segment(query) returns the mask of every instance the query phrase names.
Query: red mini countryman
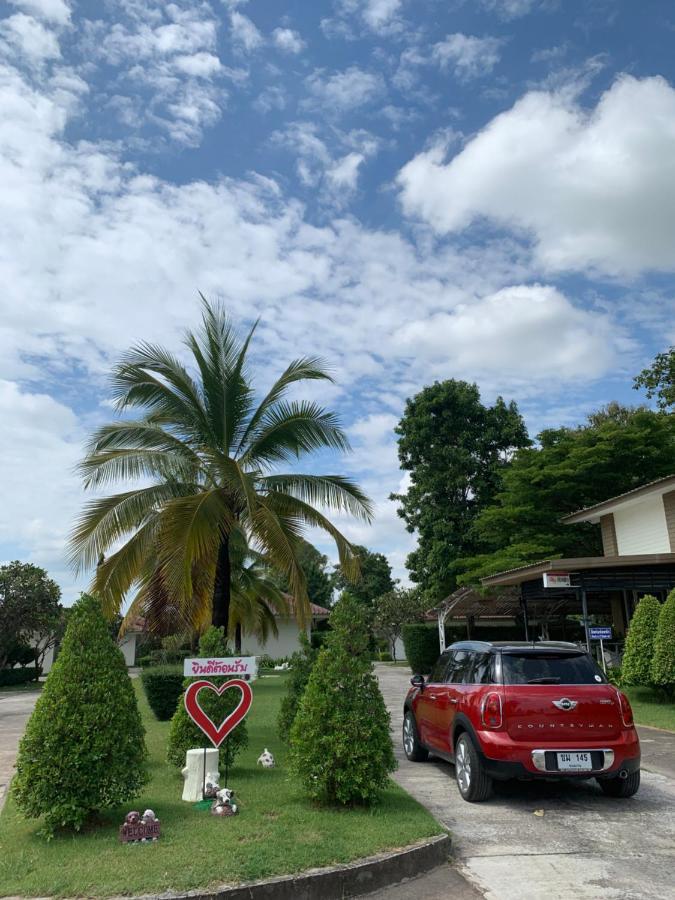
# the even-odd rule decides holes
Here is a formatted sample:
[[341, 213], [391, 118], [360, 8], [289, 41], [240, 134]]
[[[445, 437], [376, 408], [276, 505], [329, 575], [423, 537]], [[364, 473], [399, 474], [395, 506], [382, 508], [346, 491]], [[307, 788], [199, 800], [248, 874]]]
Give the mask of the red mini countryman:
[[479, 802], [489, 797], [494, 779], [581, 779], [595, 777], [606, 796], [625, 798], [637, 793], [640, 782], [640, 747], [628, 698], [610, 683], [589, 654], [570, 643], [542, 642], [537, 643], [464, 641], [453, 644], [440, 657], [428, 678], [414, 674], [404, 707], [403, 744], [407, 759], [424, 762], [430, 753], [454, 763], [458, 788], [465, 801]]

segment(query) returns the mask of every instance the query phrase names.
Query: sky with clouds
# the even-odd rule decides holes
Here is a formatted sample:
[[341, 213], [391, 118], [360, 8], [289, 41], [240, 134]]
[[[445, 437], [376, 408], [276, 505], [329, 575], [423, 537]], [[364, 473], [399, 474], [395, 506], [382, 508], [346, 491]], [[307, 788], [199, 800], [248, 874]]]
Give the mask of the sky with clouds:
[[631, 377], [675, 339], [673, 284], [675, 250], [675, 9], [668, 0], [293, 0], [175, 0], [9, 0], [0, 5], [0, 460], [0, 560], [19, 558], [46, 566], [72, 603], [79, 583], [65, 565], [64, 543], [83, 498], [74, 468], [89, 430], [111, 417], [106, 379], [113, 361], [133, 342], [147, 338], [180, 350], [182, 331], [198, 318], [198, 291], [222, 299], [241, 328], [262, 317], [254, 353], [261, 388], [298, 353], [319, 353], [329, 361], [337, 382], [318, 396], [340, 412], [355, 450], [347, 460], [321, 459], [322, 469], [346, 471], [361, 480], [378, 505], [372, 527], [343, 523], [349, 537], [387, 554], [399, 578], [412, 543], [387, 496], [401, 486], [393, 431], [407, 397], [437, 378], [476, 380], [486, 401], [500, 394], [518, 401], [533, 435], [546, 425], [573, 424], [612, 398], [636, 403]]

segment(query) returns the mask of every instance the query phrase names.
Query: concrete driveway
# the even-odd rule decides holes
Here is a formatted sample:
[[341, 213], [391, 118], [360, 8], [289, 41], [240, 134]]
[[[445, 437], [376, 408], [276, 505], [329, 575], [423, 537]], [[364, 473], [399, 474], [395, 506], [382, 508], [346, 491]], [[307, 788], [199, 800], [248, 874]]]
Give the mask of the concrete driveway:
[[[641, 789], [633, 799], [619, 801], [604, 797], [594, 781], [573, 785], [549, 783], [510, 783], [497, 786], [495, 796], [484, 804], [468, 804], [460, 798], [454, 779], [454, 766], [438, 760], [412, 764], [405, 759], [401, 745], [402, 708], [410, 677], [407, 669], [381, 665], [376, 667], [381, 688], [392, 717], [392, 735], [399, 766], [394, 778], [452, 832], [455, 855], [455, 871], [447, 870], [447, 884], [442, 883], [444, 869], [408, 885], [409, 895], [431, 900], [437, 897], [484, 897], [490, 900], [564, 900], [578, 898], [630, 900], [673, 900], [675, 896], [675, 735], [653, 729], [640, 729], [643, 755]], [[464, 876], [463, 888], [457, 884], [457, 875]]]
[[39, 691], [22, 691], [20, 692], [0, 692], [0, 810], [4, 803], [8, 786], [14, 773], [13, 769], [19, 742], [28, 719], [39, 695]]

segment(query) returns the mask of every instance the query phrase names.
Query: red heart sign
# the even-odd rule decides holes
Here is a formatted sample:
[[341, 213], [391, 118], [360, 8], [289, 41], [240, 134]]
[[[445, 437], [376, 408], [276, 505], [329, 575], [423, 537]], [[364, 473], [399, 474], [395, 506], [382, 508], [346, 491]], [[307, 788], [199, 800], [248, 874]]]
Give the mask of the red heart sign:
[[[206, 735], [217, 749], [227, 736], [247, 714], [252, 704], [252, 691], [249, 683], [240, 679], [235, 679], [218, 686], [207, 680], [200, 680], [192, 683], [186, 690], [184, 696], [185, 707], [188, 714], [195, 723]], [[238, 688], [241, 692], [242, 697], [238, 705], [223, 721], [218, 728], [198, 703], [197, 694], [204, 688], [208, 688], [220, 696], [229, 688]]]

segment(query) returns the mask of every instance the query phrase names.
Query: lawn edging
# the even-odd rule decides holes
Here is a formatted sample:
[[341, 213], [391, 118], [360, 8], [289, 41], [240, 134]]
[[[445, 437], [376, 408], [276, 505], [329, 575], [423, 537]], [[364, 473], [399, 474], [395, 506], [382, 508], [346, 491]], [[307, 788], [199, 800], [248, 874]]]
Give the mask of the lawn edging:
[[422, 841], [400, 850], [383, 852], [354, 862], [311, 870], [301, 873], [230, 886], [223, 885], [210, 891], [196, 890], [181, 893], [169, 892], [158, 894], [147, 894], [136, 897], [117, 897], [110, 900], [319, 900], [342, 900], [349, 897], [355, 897], [397, 884], [425, 873], [447, 862], [451, 853], [451, 837], [446, 833]]

